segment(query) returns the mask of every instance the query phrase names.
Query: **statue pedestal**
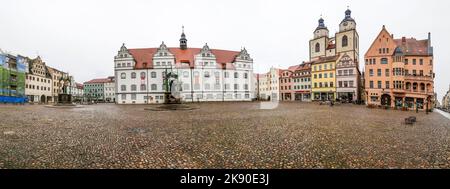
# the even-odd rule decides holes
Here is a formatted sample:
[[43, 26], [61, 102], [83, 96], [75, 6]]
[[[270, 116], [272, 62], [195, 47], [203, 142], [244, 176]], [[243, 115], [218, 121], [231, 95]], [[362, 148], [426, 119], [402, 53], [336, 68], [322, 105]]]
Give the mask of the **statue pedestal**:
[[71, 105], [72, 103], [72, 95], [70, 94], [58, 94], [58, 100], [57, 104], [66, 105]]
[[171, 94], [170, 92], [165, 92], [164, 95], [164, 104], [181, 104], [181, 99], [174, 98]]

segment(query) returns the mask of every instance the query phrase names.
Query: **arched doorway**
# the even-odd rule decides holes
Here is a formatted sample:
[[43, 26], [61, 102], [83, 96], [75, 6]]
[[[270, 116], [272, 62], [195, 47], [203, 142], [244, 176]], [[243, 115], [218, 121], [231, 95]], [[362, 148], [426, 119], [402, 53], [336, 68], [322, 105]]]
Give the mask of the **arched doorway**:
[[385, 106], [388, 105], [386, 106], [391, 106], [391, 96], [387, 94], [383, 94], [381, 97], [381, 105]]
[[271, 100], [271, 96], [269, 94], [268, 99], [269, 102]]
[[46, 102], [46, 98], [45, 95], [41, 95], [40, 100], [41, 103], [45, 103]]

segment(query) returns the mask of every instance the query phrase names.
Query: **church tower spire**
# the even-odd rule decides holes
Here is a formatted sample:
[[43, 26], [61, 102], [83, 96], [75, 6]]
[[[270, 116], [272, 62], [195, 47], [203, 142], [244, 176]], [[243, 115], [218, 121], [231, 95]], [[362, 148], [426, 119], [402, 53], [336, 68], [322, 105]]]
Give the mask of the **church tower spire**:
[[184, 32], [184, 26], [182, 26], [182, 32], [180, 40], [180, 49], [184, 50], [187, 49], [187, 41], [186, 36]]

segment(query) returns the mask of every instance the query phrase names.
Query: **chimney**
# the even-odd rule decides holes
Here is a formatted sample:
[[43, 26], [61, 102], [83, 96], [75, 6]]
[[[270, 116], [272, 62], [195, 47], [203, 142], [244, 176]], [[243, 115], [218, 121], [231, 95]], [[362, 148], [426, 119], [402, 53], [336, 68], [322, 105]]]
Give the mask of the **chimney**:
[[433, 47], [431, 45], [431, 32], [429, 32], [428, 35], [428, 53], [429, 55], [433, 55]]

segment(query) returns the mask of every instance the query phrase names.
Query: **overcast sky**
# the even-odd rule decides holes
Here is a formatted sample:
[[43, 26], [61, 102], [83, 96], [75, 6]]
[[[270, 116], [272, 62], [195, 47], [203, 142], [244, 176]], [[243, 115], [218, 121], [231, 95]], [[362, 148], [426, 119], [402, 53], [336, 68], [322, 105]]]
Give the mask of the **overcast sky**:
[[308, 41], [313, 37], [313, 31], [317, 26], [317, 21], [322, 13], [328, 28], [333, 35], [338, 29], [338, 25], [344, 17], [344, 12], [349, 6], [356, 21], [360, 39], [361, 63], [366, 50], [384, 25], [397, 39], [402, 36], [426, 39], [428, 32], [432, 32], [432, 42], [434, 53], [436, 78], [435, 83], [439, 101], [449, 88], [450, 80], [450, 54], [447, 46], [450, 42], [450, 25], [448, 21], [450, 2], [439, 0], [379, 0], [375, 1], [347, 0], [316, 0], [312, 1], [284, 0], [226, 0], [221, 1], [199, 0], [70, 0], [0, 0], [0, 48], [13, 53], [33, 57], [39, 54], [48, 65], [70, 73], [79, 83], [95, 78], [113, 75], [113, 58], [123, 42], [129, 48], [158, 47], [163, 40], [170, 47], [178, 46], [182, 25], [184, 25], [189, 47], [202, 47], [206, 41], [211, 48], [233, 50], [239, 51], [242, 46], [246, 48], [254, 60], [255, 72], [260, 73], [266, 72], [272, 66], [286, 68], [308, 59]]

